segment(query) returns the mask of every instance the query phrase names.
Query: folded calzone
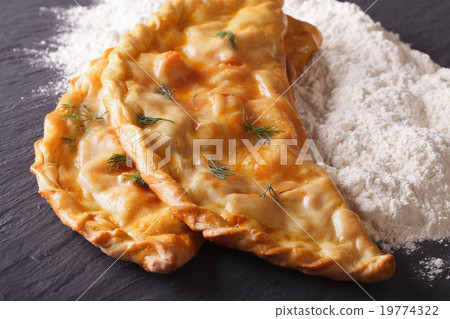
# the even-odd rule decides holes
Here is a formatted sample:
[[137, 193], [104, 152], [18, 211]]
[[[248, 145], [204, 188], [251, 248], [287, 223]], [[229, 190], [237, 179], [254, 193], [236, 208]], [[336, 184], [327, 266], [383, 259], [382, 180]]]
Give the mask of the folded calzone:
[[173, 271], [183, 265], [195, 255], [202, 242], [201, 235], [192, 231], [169, 212], [169, 207], [158, 198], [139, 177], [138, 173], [126, 156], [109, 122], [109, 117], [102, 102], [100, 76], [108, 62], [108, 50], [102, 58], [92, 62], [87, 72], [72, 81], [72, 88], [60, 101], [56, 110], [46, 116], [44, 138], [35, 143], [36, 160], [31, 169], [37, 176], [40, 194], [47, 199], [63, 223], [78, 232], [108, 255], [136, 262], [148, 271], [162, 273]]
[[[293, 268], [312, 275], [320, 275], [339, 280], [355, 279], [364, 282], [383, 281], [394, 273], [395, 263], [392, 255], [383, 255], [370, 239], [356, 214], [350, 211], [324, 169], [307, 159], [301, 152], [306, 137], [289, 88], [288, 73], [292, 78], [313, 51], [317, 49], [318, 34], [312, 26], [297, 22], [298, 32], [303, 33], [305, 42], [285, 40], [288, 20], [282, 11], [283, 0], [236, 0], [226, 1], [176, 0], [167, 3], [144, 25], [139, 25], [121, 39], [120, 46], [112, 51], [101, 79], [104, 89], [104, 101], [116, 132], [127, 154], [132, 157], [145, 180], [162, 201], [171, 206], [173, 213], [193, 230], [201, 232], [206, 239], [231, 247], [249, 251], [277, 265]], [[291, 66], [286, 66], [286, 51], [290, 56]], [[292, 51], [293, 42], [300, 46]]]

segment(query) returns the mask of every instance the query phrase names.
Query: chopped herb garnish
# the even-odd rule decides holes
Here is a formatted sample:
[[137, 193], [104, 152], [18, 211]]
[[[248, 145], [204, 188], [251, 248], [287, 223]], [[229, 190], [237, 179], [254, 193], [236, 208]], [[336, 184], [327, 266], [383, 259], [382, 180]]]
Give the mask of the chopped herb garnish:
[[198, 94], [197, 92], [193, 97], [192, 100], [192, 104], [195, 104], [194, 99], [195, 101], [195, 99]]
[[139, 171], [137, 171], [137, 172], [131, 175], [126, 176], [122, 178], [121, 183], [130, 182], [133, 184], [135, 184], [143, 188], [144, 189], [148, 189], [149, 187], [149, 186], [144, 180], [141, 176]]
[[81, 114], [75, 113], [73, 114], [65, 114], [64, 116], [71, 120], [78, 120], [78, 119], [80, 115]]
[[216, 37], [227, 40], [228, 42], [228, 47], [233, 50], [238, 50], [238, 46], [237, 45], [238, 41], [233, 32], [229, 31], [230, 30], [226, 30], [218, 33], [214, 36]]
[[160, 87], [155, 89], [156, 92], [164, 96], [165, 96], [171, 100], [173, 100], [172, 95], [172, 94], [174, 91], [174, 89], [170, 90], [165, 84], [161, 84]]
[[147, 117], [140, 113], [137, 113], [137, 123], [140, 124], [147, 125], [151, 125], [156, 123], [160, 121], [165, 121], [173, 123], [175, 123], [174, 121], [167, 119], [161, 118], [157, 118]]
[[277, 203], [278, 203], [282, 205], [284, 205], [284, 204], [278, 196], [272, 186], [272, 184], [270, 184], [263, 193], [259, 194], [259, 197], [265, 198], [267, 194], [268, 191], [270, 195]]
[[71, 101], [70, 100], [69, 104], [62, 104], [60, 108], [63, 109], [67, 109], [69, 112], [69, 114], [73, 114], [75, 108], [76, 111], [79, 108]]
[[251, 116], [250, 117], [246, 116], [245, 111], [245, 109], [243, 109], [243, 120], [241, 124], [245, 128], [246, 132], [245, 136], [246, 135], [255, 133], [255, 135], [251, 138], [256, 140], [257, 143], [260, 140], [265, 140], [265, 142], [269, 142], [272, 137], [278, 133], [283, 132], [285, 131], [282, 131], [276, 130], [277, 126], [275, 125], [267, 125], [262, 127], [256, 126], [250, 122], [255, 116], [256, 112]]
[[127, 161], [131, 161], [130, 157], [126, 156], [128, 155], [120, 154], [113, 154], [107, 161], [106, 163], [109, 164], [108, 169], [108, 173], [110, 173], [121, 168], [122, 167], [126, 167]]
[[103, 118], [107, 111], [100, 115], [96, 114], [93, 110], [83, 103], [80, 103], [80, 106], [76, 106], [74, 103], [70, 102], [69, 104], [63, 104], [60, 108], [68, 111], [68, 113], [64, 115], [66, 118], [76, 123], [75, 133], [75, 138], [62, 137], [61, 139], [68, 142], [70, 146], [73, 151], [77, 150], [77, 141], [80, 136], [82, 140], [89, 134], [96, 120], [104, 119]]
[[63, 137], [60, 139], [68, 143], [70, 148], [71, 148], [72, 151], [76, 151], [77, 147], [76, 141], [78, 140], [66, 137]]
[[220, 179], [224, 179], [229, 176], [234, 175], [234, 171], [226, 167], [226, 165], [219, 162], [211, 159], [211, 157], [209, 157], [207, 161], [207, 166], [211, 173], [215, 176]]

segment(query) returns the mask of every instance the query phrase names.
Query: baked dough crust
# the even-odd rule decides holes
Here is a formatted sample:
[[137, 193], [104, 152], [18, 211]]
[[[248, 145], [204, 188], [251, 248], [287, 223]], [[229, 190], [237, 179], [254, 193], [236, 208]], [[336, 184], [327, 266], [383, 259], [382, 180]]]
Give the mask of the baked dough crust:
[[35, 143], [36, 160], [30, 170], [37, 176], [40, 194], [49, 202], [63, 223], [79, 233], [111, 257], [132, 261], [140, 265], [147, 271], [161, 273], [168, 273], [182, 266], [196, 254], [202, 242], [201, 235], [190, 230], [185, 224], [173, 217], [168, 206], [161, 202], [151, 190], [145, 190], [136, 185], [120, 182], [123, 175], [133, 173], [136, 169], [128, 169], [109, 173], [106, 161], [113, 153], [123, 154], [124, 152], [109, 122], [107, 113], [103, 116], [103, 120], [97, 120], [86, 138], [78, 140], [76, 152], [72, 150], [60, 137], [73, 135], [74, 125], [64, 117], [65, 111], [59, 106], [73, 102], [76, 106], [85, 103], [96, 113], [101, 115], [105, 110], [101, 97], [100, 75], [108, 63], [109, 50], [99, 59], [92, 62], [87, 72], [71, 82], [73, 88], [61, 98], [56, 110], [46, 116], [44, 138]]
[[[393, 275], [395, 268], [393, 255], [383, 255], [373, 243], [363, 227], [358, 216], [349, 209], [324, 169], [306, 158], [301, 165], [295, 165], [306, 137], [289, 88], [288, 72], [291, 80], [318, 46], [320, 39], [312, 26], [302, 24], [304, 34], [293, 41], [285, 40], [288, 20], [282, 11], [283, 0], [237, 0], [225, 1], [177, 0], [167, 3], [144, 25], [139, 25], [121, 39], [119, 48], [113, 50], [101, 80], [105, 89], [104, 101], [110, 113], [111, 121], [127, 154], [133, 158], [146, 181], [162, 201], [174, 206], [173, 213], [193, 230], [202, 232], [205, 238], [229, 247], [251, 252], [275, 264], [299, 270], [310, 275], [319, 275], [338, 280], [357, 280], [363, 282], [383, 281]], [[250, 114], [262, 115], [258, 126], [277, 124], [277, 139], [294, 139], [297, 145], [288, 147], [287, 165], [281, 165], [282, 156], [271, 143], [263, 145], [258, 151], [266, 163], [243, 164], [248, 153], [244, 145], [238, 142], [235, 165], [228, 165], [236, 174], [222, 180], [210, 174], [203, 157], [199, 166], [193, 162], [193, 139], [219, 139], [224, 141], [224, 154], [222, 163], [231, 163], [229, 140], [239, 141], [247, 137], [241, 124], [243, 107]], [[148, 116], [166, 118], [176, 122], [161, 122], [147, 129], [160, 132], [173, 138], [169, 143], [172, 153], [170, 162], [161, 168], [154, 166], [165, 156], [161, 149], [154, 150], [145, 139], [136, 139], [145, 129], [135, 121], [138, 111]], [[238, 50], [232, 50], [225, 41], [213, 36], [223, 30], [232, 30], [238, 39]], [[284, 205], [278, 205], [268, 196], [263, 199], [258, 196], [271, 182]], [[172, 97], [176, 102], [155, 92], [157, 87], [152, 78], [174, 90]], [[294, 50], [285, 47], [293, 43], [304, 43]], [[203, 149], [207, 154], [215, 154], [212, 147]], [[286, 65], [286, 54], [291, 62]], [[195, 104], [191, 99], [196, 94]]]

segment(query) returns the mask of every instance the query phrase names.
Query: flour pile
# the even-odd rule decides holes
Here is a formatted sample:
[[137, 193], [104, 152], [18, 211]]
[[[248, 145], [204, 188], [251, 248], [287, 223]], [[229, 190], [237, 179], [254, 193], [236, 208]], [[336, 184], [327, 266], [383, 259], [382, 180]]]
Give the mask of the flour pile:
[[[285, 7], [286, 13], [316, 25], [324, 36], [323, 50], [315, 55], [309, 69], [295, 86], [296, 103], [310, 138], [314, 141], [325, 160], [326, 168], [353, 210], [361, 216], [370, 235], [376, 241], [384, 243], [383, 248], [390, 250], [397, 247], [414, 247], [414, 242], [426, 239], [440, 239], [450, 237], [450, 69], [442, 68], [432, 62], [428, 56], [412, 49], [372, 20], [355, 5], [329, 0], [287, 0]], [[157, 10], [164, 1], [136, 0], [132, 1], [102, 0], [85, 10], [77, 6], [67, 9], [43, 9], [41, 14], [55, 14], [62, 24], [59, 35], [49, 42], [43, 43], [43, 50], [32, 52], [40, 56], [39, 62], [59, 70], [64, 86], [54, 85], [51, 93], [62, 93], [68, 89], [68, 81], [87, 68], [89, 61], [101, 55], [103, 50], [116, 45], [104, 31], [117, 39], [139, 22], [145, 22], [150, 12]], [[349, 29], [323, 57], [314, 62], [351, 25]], [[103, 32], [91, 18], [100, 23]]]
[[297, 106], [307, 130], [307, 135], [314, 140], [327, 165], [327, 170], [350, 205], [362, 218], [369, 233], [374, 240], [385, 242], [384, 248], [389, 250], [397, 246], [405, 246], [419, 240], [446, 238], [450, 235], [450, 69], [441, 68], [430, 60], [429, 56], [412, 49], [366, 15], [356, 20], [362, 12], [357, 6], [332, 0], [315, 0], [305, 1], [299, 5], [294, 1], [287, 1], [285, 11], [297, 18], [303, 19], [317, 26], [324, 36], [323, 50], [327, 50], [353, 22], [357, 21], [336, 43], [300, 80], [295, 88]]

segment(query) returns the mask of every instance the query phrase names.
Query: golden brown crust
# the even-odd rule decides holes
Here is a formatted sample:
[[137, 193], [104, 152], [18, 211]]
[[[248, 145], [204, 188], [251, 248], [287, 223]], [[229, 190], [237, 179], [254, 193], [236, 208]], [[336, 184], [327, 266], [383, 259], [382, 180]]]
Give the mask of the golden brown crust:
[[303, 66], [307, 63], [311, 56], [320, 46], [322, 42], [322, 35], [312, 24], [297, 20], [287, 15], [288, 20], [288, 24], [284, 47], [287, 59], [287, 69], [288, 77], [291, 83], [302, 73]]
[[[164, 5], [158, 13], [154, 14], [147, 25], [139, 25], [121, 39], [121, 47], [112, 51], [109, 64], [102, 76], [102, 82], [105, 88], [104, 101], [110, 113], [113, 125], [127, 154], [133, 158], [146, 181], [162, 201], [173, 205], [173, 213], [195, 231], [201, 231], [206, 238], [230, 247], [249, 251], [277, 265], [293, 268], [312, 275], [320, 275], [339, 280], [350, 280], [349, 274], [358, 281], [371, 282], [387, 279], [394, 273], [395, 263], [392, 255], [383, 255], [371, 241], [357, 215], [350, 211], [325, 171], [314, 163], [306, 161], [299, 165], [295, 164], [306, 137], [290, 92], [284, 48], [287, 20], [281, 11], [282, 1], [266, 0], [205, 1], [195, 0], [175, 0]], [[207, 170], [204, 159], [199, 166], [193, 163], [193, 139], [241, 140], [247, 137], [241, 125], [243, 106], [250, 115], [254, 112], [262, 116], [259, 125], [277, 124], [279, 131], [277, 138], [295, 140], [297, 146], [290, 147], [287, 156], [288, 165], [280, 165], [281, 154], [275, 152], [270, 144], [260, 148], [260, 154], [267, 163], [243, 164], [247, 155], [244, 145], [239, 145], [237, 151], [237, 163], [228, 165], [236, 174], [220, 181]], [[152, 166], [161, 160], [163, 152], [152, 150], [145, 139], [135, 139], [145, 129], [136, 123], [136, 112], [171, 119], [176, 123], [160, 123], [153, 129], [171, 137], [172, 160], [162, 168]], [[312, 26], [303, 25], [306, 54], [296, 55], [297, 50], [289, 50], [288, 58], [294, 65], [290, 74], [297, 73], [321, 41]], [[156, 85], [151, 78], [157, 81], [171, 81], [175, 90], [173, 97], [177, 103], [155, 93]], [[239, 50], [230, 50], [224, 41], [213, 36], [221, 30], [231, 30], [238, 38]], [[263, 199], [258, 196], [272, 182], [284, 205], [277, 205], [269, 196]], [[171, 70], [176, 70], [177, 81], [171, 79]], [[195, 104], [190, 101], [195, 93], [199, 93]], [[228, 155], [224, 155], [223, 163], [230, 163]], [[183, 71], [190, 75], [183, 81]], [[223, 153], [228, 154], [228, 144]]]
[[215, 213], [206, 209], [192, 210], [188, 210], [182, 207], [173, 210], [177, 217], [184, 221], [190, 228], [201, 232], [205, 238], [228, 247], [251, 252], [260, 257], [276, 265], [301, 271], [310, 275], [316, 275], [325, 276], [334, 280], [347, 281], [354, 279], [360, 282], [377, 282], [382, 281], [392, 276], [395, 272], [395, 259], [391, 254], [381, 255], [372, 257], [358, 264], [358, 266], [351, 269], [341, 268], [345, 266], [342, 259], [332, 258], [326, 254], [323, 258], [317, 259], [317, 255], [308, 249], [285, 247], [281, 246], [265, 233], [255, 229], [250, 229], [229, 227], [226, 221], [222, 219]]
[[[73, 135], [70, 121], [64, 118], [64, 111], [58, 108], [46, 117], [44, 138], [35, 143], [36, 159], [30, 170], [38, 177], [39, 193], [49, 202], [60, 219], [67, 226], [76, 231], [111, 257], [136, 262], [149, 272], [167, 273], [179, 268], [195, 255], [202, 242], [201, 235], [193, 232], [170, 214], [168, 206], [160, 202], [153, 192], [144, 190], [134, 185], [120, 183], [120, 176], [108, 174], [105, 160], [114, 152], [122, 153], [119, 142], [112, 131], [106, 118], [95, 125], [87, 138], [78, 142], [78, 151], [71, 151], [66, 142], [62, 141], [60, 137]], [[98, 98], [101, 87], [99, 77], [107, 63], [108, 50], [103, 57], [93, 62], [87, 72], [82, 76], [72, 81], [72, 90], [63, 97], [57, 106], [72, 102], [78, 105], [83, 102], [89, 105], [94, 112], [99, 113], [103, 106]], [[104, 198], [112, 189], [121, 200], [114, 202], [113, 198]], [[79, 182], [84, 178], [90, 179], [87, 186]], [[89, 142], [94, 147], [91, 152]], [[96, 143], [100, 143], [97, 150]]]

